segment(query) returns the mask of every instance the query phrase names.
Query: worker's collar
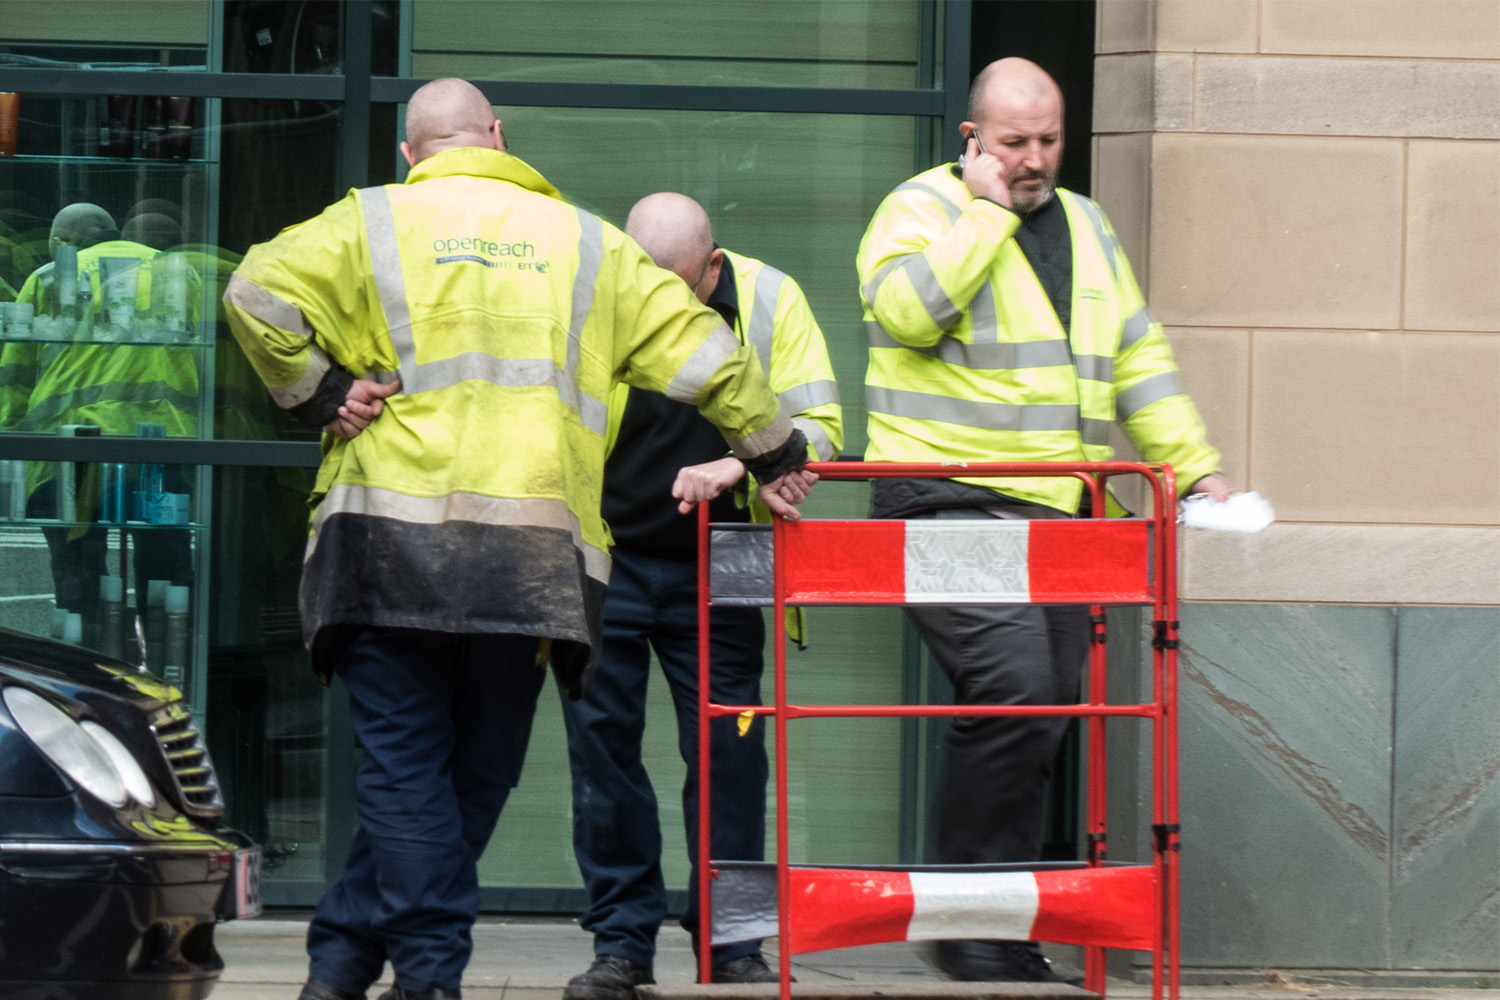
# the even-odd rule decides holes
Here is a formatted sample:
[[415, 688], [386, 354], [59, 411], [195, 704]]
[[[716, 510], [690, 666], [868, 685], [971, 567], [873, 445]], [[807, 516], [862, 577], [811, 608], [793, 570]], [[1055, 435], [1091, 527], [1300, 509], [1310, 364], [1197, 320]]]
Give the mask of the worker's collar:
[[461, 175], [484, 177], [510, 182], [531, 191], [561, 200], [561, 194], [540, 173], [520, 159], [508, 153], [482, 147], [466, 147], [442, 151], [420, 161], [409, 172], [405, 182], [411, 184], [438, 177]]
[[[728, 254], [724, 253], [718, 280], [715, 287], [707, 299], [706, 304], [717, 311], [731, 328], [737, 329], [738, 317], [738, 295], [734, 269]], [[713, 249], [723, 249], [715, 243]]]

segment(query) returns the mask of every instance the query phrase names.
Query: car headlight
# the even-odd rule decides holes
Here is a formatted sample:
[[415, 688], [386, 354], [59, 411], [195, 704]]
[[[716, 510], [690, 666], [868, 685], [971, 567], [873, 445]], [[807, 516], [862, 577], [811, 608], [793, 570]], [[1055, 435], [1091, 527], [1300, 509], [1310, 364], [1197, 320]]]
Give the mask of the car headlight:
[[10, 686], [3, 689], [3, 698], [7, 708], [21, 729], [41, 751], [79, 785], [100, 799], [117, 808], [123, 806], [128, 798], [125, 782], [117, 771], [107, 751], [74, 720], [50, 701], [26, 688]]
[[106, 754], [131, 797], [149, 809], [155, 806], [155, 794], [145, 773], [134, 757], [114, 734], [92, 720], [81, 722], [81, 728]]

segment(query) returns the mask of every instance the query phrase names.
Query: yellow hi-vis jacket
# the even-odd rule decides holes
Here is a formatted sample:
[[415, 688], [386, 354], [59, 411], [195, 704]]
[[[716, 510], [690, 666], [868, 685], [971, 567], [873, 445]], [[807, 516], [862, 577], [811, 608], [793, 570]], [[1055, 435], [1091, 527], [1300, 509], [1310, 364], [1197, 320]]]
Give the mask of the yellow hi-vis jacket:
[[[881, 204], [862, 239], [857, 264], [870, 344], [867, 380], [868, 460], [908, 462], [1109, 461], [1109, 426], [1117, 421], [1146, 460], [1171, 463], [1183, 488], [1219, 469], [1219, 453], [1209, 445], [1201, 417], [1178, 383], [1176, 367], [1160, 326], [1149, 314], [1126, 257], [1100, 206], [1085, 197], [1058, 188], [1071, 234], [1073, 270], [1071, 334], [1065, 329], [1013, 236], [1020, 224], [1018, 216], [994, 203], [973, 197], [949, 163], [900, 184]], [[1078, 509], [1082, 483], [1070, 477], [1023, 479], [959, 479], [1069, 512]]]
[[250, 250], [226, 292], [226, 311], [235, 335], [278, 403], [316, 424], [334, 413], [352, 376], [403, 384], [369, 428], [350, 441], [325, 435], [302, 585], [303, 626], [316, 669], [324, 669], [320, 629], [344, 622], [456, 632], [514, 633], [551, 639], [553, 660], [566, 684], [574, 682], [598, 641], [603, 592], [608, 576], [607, 533], [599, 511], [609, 393], [618, 380], [697, 405], [743, 460], [762, 463], [790, 443], [792, 431], [751, 352], [673, 275], [660, 269], [621, 231], [564, 202], [546, 180], [518, 158], [486, 148], [441, 151], [416, 165], [405, 183], [354, 191], [318, 216]]
[[[826, 341], [800, 286], [783, 272], [757, 259], [723, 250], [725, 264], [733, 270], [736, 293], [736, 320], [733, 331], [741, 343], [753, 348], [784, 411], [792, 415], [792, 423], [806, 436], [809, 461], [830, 461], [837, 458], [844, 441], [841, 404]], [[612, 453], [631, 387], [623, 383], [616, 386], [610, 402], [606, 449]], [[752, 520], [767, 524], [773, 516], [754, 488], [753, 477], [749, 497]]]

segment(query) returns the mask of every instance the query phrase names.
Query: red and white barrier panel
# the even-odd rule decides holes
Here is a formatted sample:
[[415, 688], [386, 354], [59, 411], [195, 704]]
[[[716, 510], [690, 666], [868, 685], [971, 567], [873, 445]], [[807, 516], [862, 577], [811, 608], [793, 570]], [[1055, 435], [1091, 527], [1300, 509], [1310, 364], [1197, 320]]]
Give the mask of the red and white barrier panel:
[[[1055, 870], [988, 872], [862, 870], [794, 867], [790, 872], [792, 897], [790, 951], [799, 953], [895, 941], [964, 938], [1033, 940], [1139, 950], [1154, 949], [1158, 931], [1160, 890], [1155, 869], [1145, 865]], [[776, 906], [776, 870], [773, 864], [723, 863], [713, 888], [713, 940], [715, 944], [774, 936], [778, 933]]]
[[1150, 603], [1153, 599], [1151, 524], [1142, 520], [993, 520], [956, 521], [814, 520], [787, 523], [783, 579], [788, 604], [843, 603]]

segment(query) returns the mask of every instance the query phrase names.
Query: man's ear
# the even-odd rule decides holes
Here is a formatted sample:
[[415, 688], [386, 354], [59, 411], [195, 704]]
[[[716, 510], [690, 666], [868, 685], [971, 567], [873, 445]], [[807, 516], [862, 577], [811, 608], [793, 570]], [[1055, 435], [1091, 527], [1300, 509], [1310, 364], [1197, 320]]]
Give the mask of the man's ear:
[[496, 118], [491, 126], [492, 138], [494, 148], [499, 151], [506, 152], [506, 145], [503, 133], [503, 124], [501, 120]]
[[409, 167], [415, 167], [417, 161], [410, 146], [405, 140], [400, 143], [399, 149], [403, 157], [407, 162]]

